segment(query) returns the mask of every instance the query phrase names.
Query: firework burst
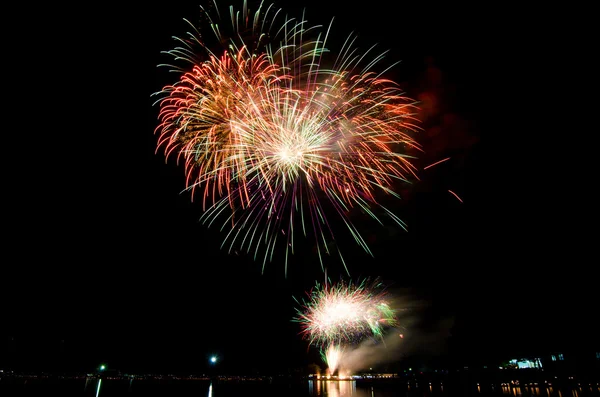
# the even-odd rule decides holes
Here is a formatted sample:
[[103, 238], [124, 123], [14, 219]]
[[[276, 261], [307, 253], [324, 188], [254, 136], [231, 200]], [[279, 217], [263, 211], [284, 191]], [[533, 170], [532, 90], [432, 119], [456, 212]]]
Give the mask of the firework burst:
[[263, 258], [263, 266], [272, 259], [279, 242], [285, 247], [285, 265], [287, 270], [288, 255], [294, 253], [295, 234], [312, 235], [322, 265], [323, 254], [331, 254], [327, 241], [335, 241], [336, 234], [329, 220], [329, 213], [333, 212], [365, 252], [371, 252], [357, 227], [352, 223], [351, 212], [356, 208], [381, 223], [387, 218], [404, 228], [403, 222], [390, 210], [380, 205], [379, 194], [398, 196], [394, 189], [398, 182], [407, 182], [416, 176], [409, 152], [420, 147], [411, 135], [418, 129], [413, 101], [405, 97], [397, 85], [373, 70], [384, 56], [368, 57], [369, 51], [361, 55], [352, 46], [353, 40], [350, 36], [329, 68], [322, 65], [331, 24], [324, 34], [304, 20], [286, 19], [278, 23], [279, 10], [261, 5], [253, 15], [249, 12], [245, 3], [241, 14], [230, 7], [231, 32], [228, 37], [208, 12], [204, 11], [221, 49], [211, 50], [196, 28], [180, 46], [167, 52], [177, 60], [183, 60], [187, 67], [168, 66], [180, 74], [179, 81], [161, 90], [157, 149], [163, 149], [167, 158], [175, 156], [185, 167], [186, 187], [193, 195], [201, 195], [205, 211], [202, 220], [209, 225], [220, 222], [222, 230], [229, 229], [223, 243], [229, 245], [229, 251], [241, 249]]
[[382, 283], [377, 280], [370, 282], [366, 279], [357, 284], [341, 282], [334, 284], [318, 284], [306, 294], [308, 299], [300, 302], [300, 307], [296, 309], [297, 315], [292, 320], [301, 324], [301, 335], [312, 345], [319, 349], [323, 361], [327, 364], [330, 374], [340, 369], [347, 348], [352, 346], [369, 338], [382, 342], [386, 329], [399, 326], [396, 311], [392, 307]]
[[307, 339], [311, 345], [316, 345], [322, 348], [326, 348], [332, 345], [352, 344], [362, 340], [367, 337], [382, 338], [385, 328], [397, 326], [397, 320], [394, 309], [390, 306], [382, 283], [376, 281], [370, 284], [367, 279], [357, 284], [341, 282], [332, 285], [318, 283], [308, 294], [308, 299], [301, 303], [302, 308], [297, 310], [297, 316], [293, 319], [302, 325], [301, 335]]

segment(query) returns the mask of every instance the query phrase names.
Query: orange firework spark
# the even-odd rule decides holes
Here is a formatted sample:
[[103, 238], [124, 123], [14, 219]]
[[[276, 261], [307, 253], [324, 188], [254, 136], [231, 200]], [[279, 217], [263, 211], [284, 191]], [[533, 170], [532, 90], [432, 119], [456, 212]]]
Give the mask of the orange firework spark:
[[445, 158], [429, 165], [423, 168], [423, 170], [425, 170], [439, 164], [444, 162], [450, 159], [450, 157], [446, 157], [448, 158]]
[[463, 203], [463, 201], [456, 193], [451, 190], [448, 190], [448, 192], [452, 194], [455, 197], [462, 203]]

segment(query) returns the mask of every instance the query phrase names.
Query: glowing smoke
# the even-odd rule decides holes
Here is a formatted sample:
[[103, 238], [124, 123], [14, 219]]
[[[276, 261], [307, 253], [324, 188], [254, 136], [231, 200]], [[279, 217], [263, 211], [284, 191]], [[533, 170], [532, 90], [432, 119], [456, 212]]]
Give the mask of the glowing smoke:
[[399, 362], [404, 358], [413, 354], [433, 356], [439, 355], [445, 352], [450, 331], [454, 323], [453, 316], [440, 315], [426, 321], [425, 317], [432, 317], [425, 312], [431, 309], [431, 304], [426, 301], [422, 301], [412, 298], [405, 297], [397, 300], [392, 306], [402, 308], [398, 313], [398, 317], [401, 327], [388, 329], [382, 339], [369, 338], [356, 345], [345, 345], [336, 360], [336, 368], [329, 368], [330, 372], [337, 370], [340, 376], [354, 374], [375, 367], [379, 367], [387, 364]]

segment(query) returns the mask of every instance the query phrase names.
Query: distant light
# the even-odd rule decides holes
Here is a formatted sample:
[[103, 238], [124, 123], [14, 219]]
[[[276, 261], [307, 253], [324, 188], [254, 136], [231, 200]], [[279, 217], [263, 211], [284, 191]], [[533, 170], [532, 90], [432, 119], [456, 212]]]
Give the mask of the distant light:
[[102, 371], [106, 369], [106, 366], [105, 365], [101, 365], [100, 368], [101, 372]]
[[211, 363], [215, 363], [217, 362], [217, 358], [216, 356], [212, 356], [210, 359]]

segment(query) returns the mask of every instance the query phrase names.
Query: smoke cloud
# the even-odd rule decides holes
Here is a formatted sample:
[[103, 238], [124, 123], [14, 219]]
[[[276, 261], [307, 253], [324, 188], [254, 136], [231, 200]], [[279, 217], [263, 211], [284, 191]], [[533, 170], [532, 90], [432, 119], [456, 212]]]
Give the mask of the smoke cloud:
[[393, 304], [397, 311], [400, 327], [388, 329], [382, 339], [367, 339], [356, 345], [343, 346], [343, 352], [339, 360], [338, 366], [340, 374], [353, 374], [386, 364], [398, 362], [404, 358], [413, 354], [441, 355], [445, 352], [448, 339], [454, 320], [451, 315], [436, 314], [428, 300], [418, 300], [409, 296], [402, 296], [394, 299]]

